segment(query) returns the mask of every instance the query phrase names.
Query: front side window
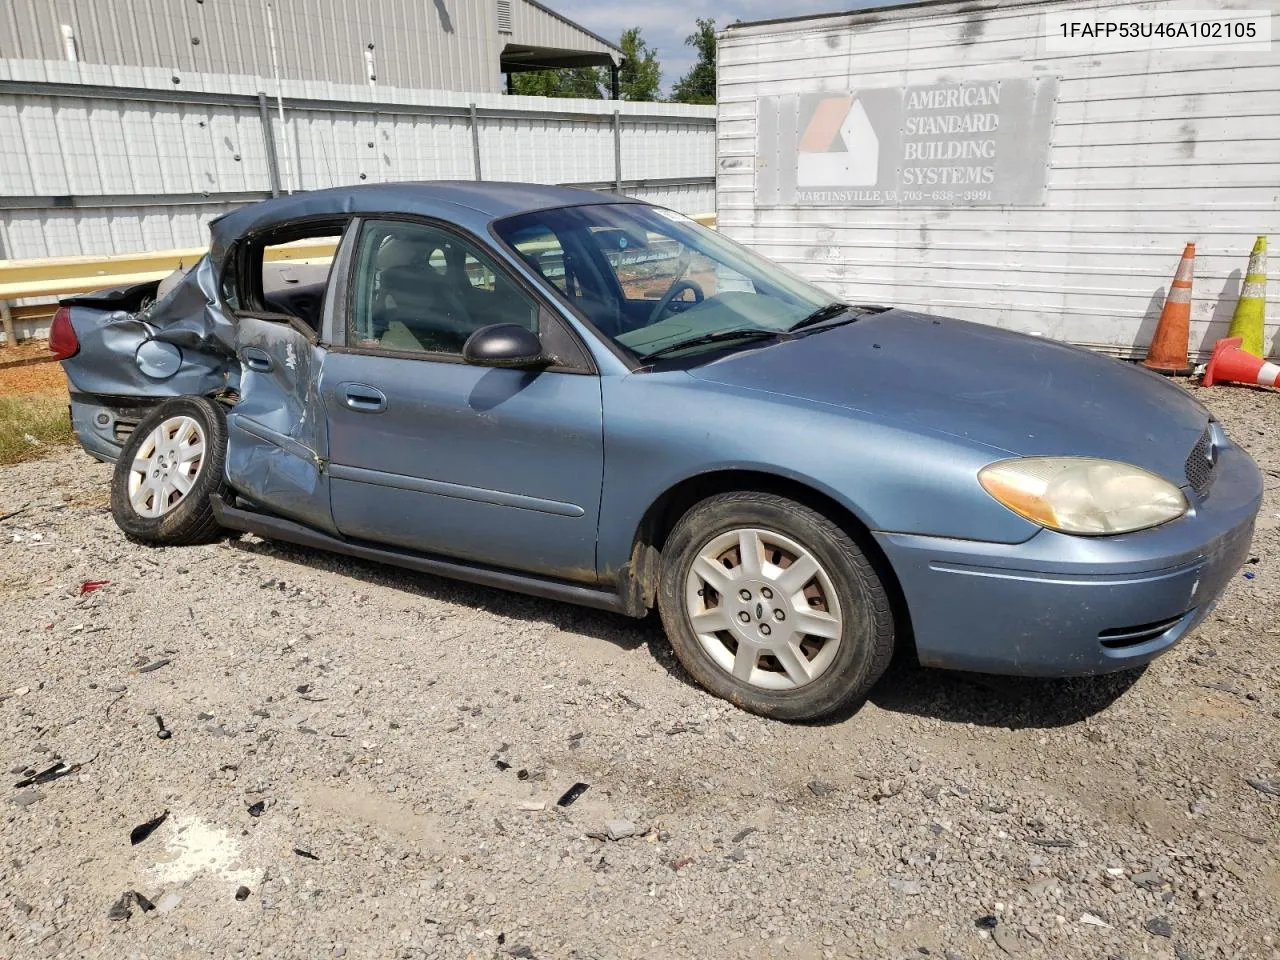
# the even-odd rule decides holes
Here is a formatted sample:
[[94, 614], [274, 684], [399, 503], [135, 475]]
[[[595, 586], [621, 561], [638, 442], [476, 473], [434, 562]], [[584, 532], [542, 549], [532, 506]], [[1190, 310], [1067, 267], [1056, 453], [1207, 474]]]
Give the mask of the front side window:
[[537, 273], [606, 336], [641, 359], [680, 352], [686, 342], [691, 356], [741, 332], [744, 338], [784, 332], [836, 300], [830, 294], [680, 214], [643, 204], [623, 203], [557, 208], [499, 220], [493, 229]]
[[512, 322], [538, 332], [538, 311], [534, 301], [475, 244], [451, 232], [429, 224], [411, 221], [369, 220], [363, 226], [355, 254], [355, 269], [348, 323], [348, 343], [352, 346], [412, 353], [459, 355], [468, 337], [483, 326]]

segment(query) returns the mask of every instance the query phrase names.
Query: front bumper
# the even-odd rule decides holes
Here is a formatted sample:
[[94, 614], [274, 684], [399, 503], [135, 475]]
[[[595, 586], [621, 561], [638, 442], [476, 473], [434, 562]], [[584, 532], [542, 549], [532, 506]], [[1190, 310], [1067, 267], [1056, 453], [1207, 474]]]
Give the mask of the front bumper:
[[898, 576], [909, 611], [919, 659], [925, 666], [1025, 676], [1062, 676], [1104, 673], [1146, 664], [1202, 623], [1246, 558], [1262, 493], [1262, 475], [1248, 454], [1231, 444], [1222, 449], [1212, 490], [1204, 501], [1187, 492], [1194, 505], [1186, 516], [1153, 529], [1111, 537], [1080, 537], [1043, 530], [1021, 544], [1008, 545], [899, 534], [877, 534], [877, 539]]

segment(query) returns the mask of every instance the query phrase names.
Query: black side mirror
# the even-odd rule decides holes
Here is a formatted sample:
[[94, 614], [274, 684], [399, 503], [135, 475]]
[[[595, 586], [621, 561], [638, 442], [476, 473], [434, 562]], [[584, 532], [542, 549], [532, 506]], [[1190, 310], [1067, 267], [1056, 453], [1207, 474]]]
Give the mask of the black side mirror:
[[463, 347], [463, 357], [466, 362], [473, 365], [510, 368], [524, 368], [548, 365], [551, 361], [543, 355], [543, 347], [537, 334], [517, 324], [494, 324], [479, 329], [469, 336]]

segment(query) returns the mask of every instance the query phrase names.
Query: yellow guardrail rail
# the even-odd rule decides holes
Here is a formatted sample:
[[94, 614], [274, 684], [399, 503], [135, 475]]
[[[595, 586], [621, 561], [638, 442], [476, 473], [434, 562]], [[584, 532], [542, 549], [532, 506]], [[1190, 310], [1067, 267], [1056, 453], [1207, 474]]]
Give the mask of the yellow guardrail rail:
[[[160, 280], [178, 268], [190, 268], [206, 251], [202, 248], [189, 248], [146, 253], [17, 260], [0, 260], [0, 302], [41, 297], [56, 297], [115, 287]], [[332, 258], [336, 245], [334, 240], [305, 240], [266, 248], [264, 259], [268, 261], [323, 262]], [[698, 214], [690, 218], [704, 225], [715, 227], [715, 214]]]
[[[207, 252], [202, 248], [186, 248], [148, 253], [0, 261], [0, 300], [14, 300], [27, 298], [68, 295], [102, 289], [160, 280], [178, 268], [188, 268]], [[307, 240], [267, 248], [263, 257], [266, 261], [321, 262], [332, 258], [337, 243], [332, 240]]]

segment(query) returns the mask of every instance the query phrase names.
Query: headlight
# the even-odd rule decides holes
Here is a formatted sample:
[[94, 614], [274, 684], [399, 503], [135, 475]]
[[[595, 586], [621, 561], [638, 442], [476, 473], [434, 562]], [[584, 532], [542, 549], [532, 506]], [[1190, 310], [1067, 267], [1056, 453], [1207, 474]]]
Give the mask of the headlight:
[[980, 471], [978, 477], [983, 488], [1000, 503], [1034, 523], [1067, 533], [1093, 535], [1117, 534], [1149, 528], [1184, 515], [1189, 505], [1183, 493], [1168, 481], [1139, 467], [1119, 462], [1089, 458], [1047, 457], [1009, 460], [991, 464]]

